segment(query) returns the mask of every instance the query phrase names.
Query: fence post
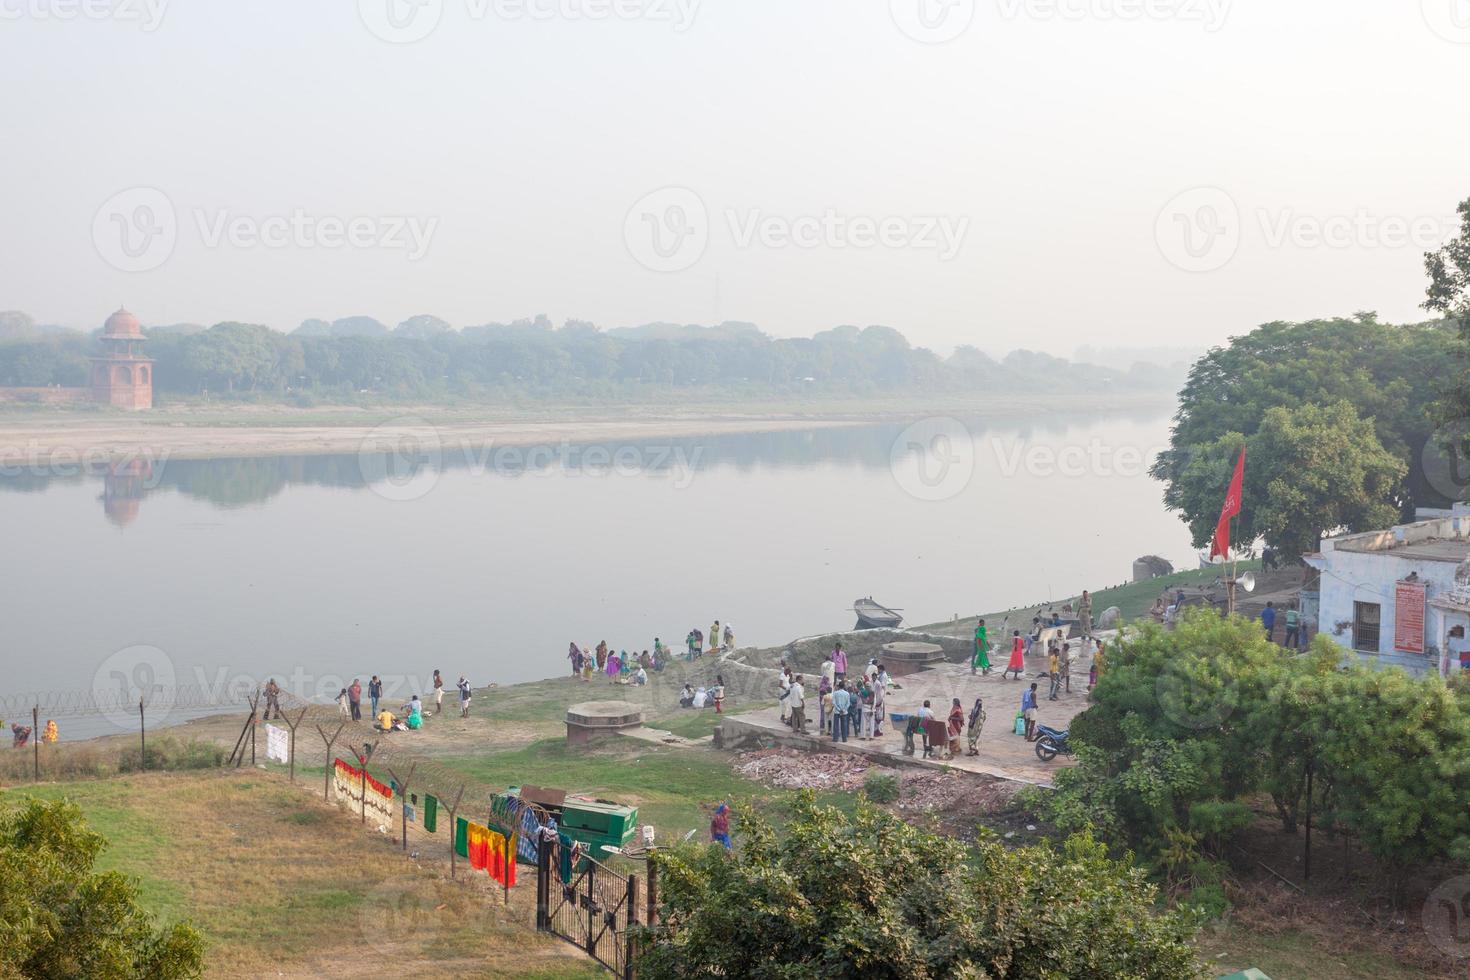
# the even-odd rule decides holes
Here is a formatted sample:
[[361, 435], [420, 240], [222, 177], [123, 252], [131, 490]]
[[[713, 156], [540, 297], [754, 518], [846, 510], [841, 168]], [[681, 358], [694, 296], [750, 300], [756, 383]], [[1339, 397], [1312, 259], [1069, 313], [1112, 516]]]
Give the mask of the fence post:
[[597, 864], [595, 860], [588, 858], [587, 863], [587, 941], [586, 952], [595, 958], [597, 933], [595, 932], [594, 909], [597, 904], [595, 900], [595, 871]]
[[35, 780], [39, 781], [40, 776], [39, 769], [39, 746], [41, 739], [41, 731], [39, 725], [39, 706], [37, 703], [33, 708], [33, 721], [32, 732], [34, 756], [33, 759]]
[[[254, 705], [252, 711], [250, 730], [250, 740], [251, 762], [253, 768], [256, 764], [256, 731], [258, 727], [255, 716]], [[260, 692], [257, 688], [256, 697], [256, 703], [258, 703], [260, 696]]]
[[638, 924], [638, 878], [636, 874], [628, 876], [626, 897], [627, 913], [627, 928], [625, 932], [624, 973], [626, 980], [633, 980], [635, 973], [636, 944], [634, 927]]
[[455, 879], [457, 871], [457, 852], [455, 844], [457, 832], [457, 813], [466, 787], [461, 784], [453, 802], [448, 809], [449, 817], [449, 829], [448, 836], [450, 843], [451, 871], [451, 880]]
[[417, 763], [411, 762], [407, 778], [400, 780], [396, 772], [390, 767], [384, 766], [392, 779], [398, 786], [398, 791], [400, 795], [400, 812], [402, 832], [402, 842], [401, 849], [406, 850], [407, 826], [407, 800], [409, 793], [409, 785], [413, 778]]
[[138, 706], [140, 721], [140, 769], [147, 771], [146, 750], [145, 715], [144, 705], [144, 701], [140, 696], [139, 706]]
[[342, 720], [330, 739], [320, 725], [315, 726], [324, 741], [326, 750], [324, 781], [324, 801], [328, 801], [330, 797], [330, 789], [335, 766], [332, 748], [346, 723]]
[[647, 906], [645, 918], [645, 924], [651, 927], [657, 923], [657, 863], [655, 850], [650, 849], [647, 862]]
[[548, 914], [549, 874], [551, 844], [544, 833], [538, 836], [537, 862], [536, 925], [537, 931], [546, 931]]

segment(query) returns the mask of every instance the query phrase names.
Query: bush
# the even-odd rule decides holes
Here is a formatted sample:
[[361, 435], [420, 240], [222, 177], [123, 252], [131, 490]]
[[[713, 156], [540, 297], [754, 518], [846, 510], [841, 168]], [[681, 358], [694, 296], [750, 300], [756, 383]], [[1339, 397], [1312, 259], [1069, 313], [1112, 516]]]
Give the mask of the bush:
[[168, 736], [161, 736], [148, 741], [145, 760], [140, 749], [132, 748], [123, 750], [118, 759], [118, 772], [125, 773], [154, 770], [182, 771], [218, 768], [224, 765], [228, 754], [224, 748], [217, 743], [195, 739], [184, 741]]
[[672, 980], [698, 976], [792, 980], [855, 976], [875, 978], [1084, 977], [1094, 980], [1186, 980], [1204, 975], [1190, 945], [1195, 917], [1157, 909], [1157, 892], [1139, 868], [1108, 858], [1105, 847], [1084, 834], [1071, 838], [1060, 852], [1047, 845], [1009, 849], [986, 831], [976, 847], [918, 829], [864, 801], [851, 819], [832, 807], [819, 807], [809, 790], [798, 797], [793, 818], [780, 835], [760, 815], [738, 809], [739, 848], [732, 854], [710, 845], [684, 845], [657, 852], [662, 927], [641, 932], [647, 948], [638, 965], [644, 980]]
[[900, 798], [900, 781], [898, 776], [894, 774], [871, 771], [865, 778], [863, 790], [868, 799], [874, 803], [883, 804], [895, 802]]
[[6, 897], [0, 908], [0, 976], [22, 978], [106, 977], [115, 980], [180, 980], [201, 976], [204, 945], [200, 932], [186, 922], [155, 930], [153, 919], [137, 905], [137, 885], [118, 872], [97, 873], [93, 867], [105, 844], [103, 837], [87, 828], [77, 807], [67, 801], [32, 801], [0, 817], [0, 893]]

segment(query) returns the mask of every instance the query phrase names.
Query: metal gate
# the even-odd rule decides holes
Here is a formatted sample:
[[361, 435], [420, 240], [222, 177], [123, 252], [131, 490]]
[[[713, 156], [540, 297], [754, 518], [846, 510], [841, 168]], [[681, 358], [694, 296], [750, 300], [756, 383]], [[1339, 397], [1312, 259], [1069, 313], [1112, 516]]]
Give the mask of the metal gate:
[[543, 839], [537, 864], [537, 927], [575, 945], [621, 980], [633, 980], [635, 951], [632, 928], [638, 924], [638, 876], [621, 874], [590, 858], [584, 858], [579, 869], [574, 866], [570, 881], [563, 882], [558, 873], [554, 853], [559, 846]]

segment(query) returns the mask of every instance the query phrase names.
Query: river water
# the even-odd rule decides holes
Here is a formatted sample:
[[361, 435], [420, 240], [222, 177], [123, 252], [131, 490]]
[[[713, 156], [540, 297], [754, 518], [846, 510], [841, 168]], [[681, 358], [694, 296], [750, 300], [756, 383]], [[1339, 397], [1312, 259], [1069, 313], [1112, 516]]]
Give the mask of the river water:
[[1186, 568], [1195, 561], [1184, 525], [1161, 506], [1161, 486], [1146, 476], [1147, 463], [1168, 438], [1167, 410], [1109, 417], [1054, 415], [1025, 421], [946, 420], [630, 443], [468, 452], [416, 444], [394, 455], [142, 462], [105, 471], [0, 474], [0, 526], [8, 552], [0, 574], [6, 612], [4, 698], [32, 691], [134, 691], [150, 683], [217, 689], [273, 676], [298, 693], [327, 700], [354, 677], [385, 676], [395, 697], [423, 691], [435, 667], [451, 689], [461, 673], [477, 686], [530, 680], [563, 672], [568, 641], [642, 650], [659, 637], [678, 646], [690, 628], [731, 622], [739, 645], [768, 645], [853, 625], [852, 600], [870, 594], [917, 625], [1122, 583], [1135, 557], [1155, 552]]

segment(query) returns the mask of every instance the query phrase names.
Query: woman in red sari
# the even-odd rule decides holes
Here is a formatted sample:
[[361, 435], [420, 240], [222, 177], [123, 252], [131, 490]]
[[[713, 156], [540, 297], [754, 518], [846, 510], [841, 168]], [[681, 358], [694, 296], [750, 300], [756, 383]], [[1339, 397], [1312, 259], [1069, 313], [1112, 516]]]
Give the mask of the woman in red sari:
[[1015, 671], [1015, 679], [1019, 680], [1024, 669], [1025, 641], [1018, 630], [1013, 632], [1012, 645], [1008, 666], [1002, 673], [1003, 680], [1011, 672]]
[[965, 727], [965, 713], [960, 699], [954, 698], [948, 719], [947, 727], [949, 754], [952, 759], [960, 754], [960, 737]]

